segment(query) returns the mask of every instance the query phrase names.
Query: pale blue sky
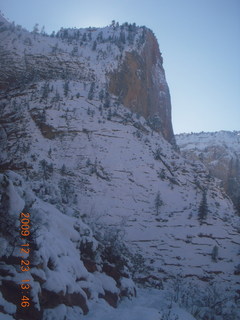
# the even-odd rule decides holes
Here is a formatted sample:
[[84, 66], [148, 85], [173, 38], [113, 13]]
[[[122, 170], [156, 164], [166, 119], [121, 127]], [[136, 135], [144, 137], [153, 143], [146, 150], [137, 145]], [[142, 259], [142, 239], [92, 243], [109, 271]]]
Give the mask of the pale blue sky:
[[56, 31], [63, 27], [75, 27], [102, 26], [109, 25], [113, 19], [120, 22], [134, 22], [138, 25], [145, 25], [153, 30], [158, 39], [164, 60], [164, 66], [172, 100], [173, 125], [175, 133], [186, 132], [229, 130], [240, 130], [240, 0], [90, 0], [86, 1], [78, 0], [0, 0], [0, 8], [8, 19], [31, 30], [36, 22], [45, 27], [47, 32]]

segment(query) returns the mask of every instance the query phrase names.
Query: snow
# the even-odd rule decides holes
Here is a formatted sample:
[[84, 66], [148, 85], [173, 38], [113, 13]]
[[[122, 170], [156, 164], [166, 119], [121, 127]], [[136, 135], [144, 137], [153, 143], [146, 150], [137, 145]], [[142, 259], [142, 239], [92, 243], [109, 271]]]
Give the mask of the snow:
[[15, 320], [13, 317], [7, 314], [4, 314], [0, 312], [0, 320]]
[[[3, 306], [5, 312], [10, 314], [14, 314], [15, 313], [17, 308], [16, 307], [14, 304], [10, 303], [4, 299], [1, 292], [0, 293], [0, 300], [2, 300], [0, 304], [2, 305], [0, 306]], [[0, 314], [0, 320], [1, 318], [1, 312]], [[7, 316], [6, 314], [6, 319], [8, 319]], [[10, 316], [9, 319], [12, 319]]]
[[4, 17], [3, 13], [0, 11], [0, 22], [6, 24], [6, 25], [9, 24], [8, 20]]
[[116, 281], [112, 278], [103, 273], [95, 272], [94, 274], [96, 278], [97, 279], [101, 282], [103, 289], [109, 291], [113, 293], [119, 293], [119, 289], [116, 286]]
[[46, 309], [44, 310], [43, 319], [41, 320], [63, 320], [68, 319], [75, 320], [79, 320], [80, 315], [82, 320], [83, 319], [82, 312], [80, 308], [78, 307], [68, 307], [62, 304], [60, 304], [60, 305], [53, 309]]
[[132, 279], [128, 278], [122, 278], [121, 281], [121, 287], [125, 289], [129, 288], [134, 289], [135, 287], [135, 285]]
[[175, 136], [177, 143], [184, 150], [189, 150], [194, 149], [200, 151], [204, 151], [207, 147], [211, 146], [216, 147], [221, 147], [223, 150], [226, 149], [228, 150], [229, 156], [233, 156], [235, 152], [239, 154], [240, 150], [240, 142], [239, 131], [232, 131], [234, 132], [226, 131], [221, 131], [217, 132], [206, 132], [187, 134], [179, 134]]
[[109, 308], [103, 303], [99, 302], [93, 306], [89, 314], [84, 317], [84, 320], [120, 320], [124, 319], [133, 320], [158, 320], [163, 319], [163, 316], [169, 315], [169, 317], [164, 319], [175, 320], [177, 315], [179, 320], [194, 320], [196, 319], [186, 311], [178, 307], [176, 304], [166, 303], [165, 293], [154, 289], [138, 289], [138, 296], [130, 300], [126, 298], [120, 304], [117, 309]]
[[22, 211], [25, 205], [25, 203], [24, 201], [16, 191], [14, 187], [13, 186], [12, 182], [10, 181], [8, 188], [8, 191], [10, 199], [14, 200], [10, 202], [9, 214], [14, 215], [17, 213]]
[[[144, 257], [144, 272], [133, 270], [140, 277], [155, 276], [158, 287], [163, 282], [167, 289], [171, 279], [179, 275], [184, 279], [195, 279], [198, 288], [206, 286], [206, 278], [224, 284], [223, 295], [228, 290], [233, 292], [236, 288], [236, 278], [233, 274], [239, 248], [238, 217], [234, 216], [233, 204], [219, 188], [219, 182], [208, 177], [208, 171], [200, 161], [194, 163], [185, 159], [158, 133], [151, 131], [143, 117], [138, 117], [122, 105], [117, 104], [117, 97], [110, 95], [111, 107], [106, 110], [99, 99], [100, 90], [105, 89], [107, 72], [115, 70], [121, 63], [127, 51], [138, 50], [136, 42], [144, 30], [139, 28], [133, 45], [126, 44], [122, 53], [116, 44], [107, 42], [98, 43], [96, 51], [92, 50], [93, 42], [101, 31], [105, 40], [111, 35], [120, 35], [110, 27], [91, 30], [92, 40], [82, 44], [75, 40], [71, 43], [66, 40], [33, 34], [23, 30], [14, 31], [8, 37], [4, 31], [0, 35], [6, 49], [17, 55], [14, 59], [17, 72], [25, 57], [30, 66], [46, 67], [40, 63], [45, 56], [58, 66], [60, 61], [64, 66], [68, 65], [76, 72], [69, 82], [69, 94], [64, 96], [65, 79], [49, 79], [50, 92], [45, 100], [41, 95], [46, 81], [37, 81], [34, 88], [26, 86], [21, 92], [17, 89], [10, 92], [8, 100], [3, 97], [2, 117], [7, 119], [11, 113], [19, 117], [14, 128], [9, 122], [4, 132], [4, 145], [2, 154], [5, 159], [12, 158], [19, 166], [19, 175], [11, 171], [4, 173], [9, 181], [10, 214], [16, 217], [25, 205], [30, 208], [32, 222], [36, 230], [35, 266], [29, 275], [36, 308], [40, 307], [39, 297], [43, 288], [58, 294], [80, 293], [87, 299], [84, 289], [89, 289], [91, 297], [86, 301], [90, 308], [89, 314], [83, 317], [81, 308], [62, 305], [44, 311], [44, 320], [64, 319], [79, 320], [79, 316], [87, 320], [113, 320], [123, 319], [158, 320], [166, 318], [173, 320], [178, 316], [179, 320], [194, 320], [192, 316], [166, 297], [165, 290], [139, 289], [137, 298], [123, 300], [117, 309], [111, 308], [104, 299], [99, 299], [99, 294], [105, 295], [103, 290], [120, 293], [115, 280], [101, 271], [101, 263], [97, 264], [97, 272], [88, 272], [82, 261], [80, 246], [91, 242], [93, 252], [98, 253], [98, 241], [94, 238], [100, 235], [105, 240], [118, 233], [132, 255], [138, 253]], [[218, 134], [199, 134], [187, 136], [177, 137], [187, 149], [199, 147], [198, 153], [204, 152], [207, 143], [227, 146], [232, 154], [239, 151], [239, 133], [222, 132]], [[203, 188], [208, 188], [207, 198], [209, 209], [207, 221], [201, 224], [198, 219], [198, 210]], [[131, 279], [121, 278], [121, 287], [134, 291], [135, 285]], [[156, 195], [159, 191], [163, 202], [158, 216], [154, 206]], [[42, 160], [53, 167], [50, 177], [44, 178]], [[216, 244], [219, 249], [219, 259], [217, 263], [211, 260], [211, 251]], [[159, 65], [154, 71], [156, 79], [165, 80], [164, 72]], [[14, 276], [8, 278], [18, 282], [22, 280], [18, 272], [12, 265], [11, 270]], [[1, 238], [1, 254], [6, 254], [10, 248], [5, 240]], [[89, 87], [94, 80], [96, 84], [93, 99], [88, 99]], [[161, 159], [154, 159], [154, 153], [161, 148]], [[44, 126], [38, 121], [44, 110], [45, 114]], [[12, 306], [3, 301], [9, 313], [13, 312]], [[75, 45], [79, 51], [74, 57], [71, 53]], [[13, 252], [14, 257], [20, 257], [18, 247]], [[53, 54], [53, 48], [58, 45], [58, 55]], [[26, 37], [30, 38], [32, 45], [26, 45]], [[142, 124], [143, 130], [137, 129], [135, 124]], [[81, 36], [89, 30], [79, 29]], [[24, 134], [24, 142], [17, 138]], [[28, 165], [27, 169], [21, 166], [24, 162]], [[65, 172], [60, 172], [64, 164], [66, 168]], [[71, 34], [78, 30], [68, 29]], [[60, 99], [55, 101], [57, 91]], [[113, 116], [107, 117], [110, 109]], [[48, 137], [49, 131], [54, 137]], [[38, 276], [42, 282], [37, 281]]]

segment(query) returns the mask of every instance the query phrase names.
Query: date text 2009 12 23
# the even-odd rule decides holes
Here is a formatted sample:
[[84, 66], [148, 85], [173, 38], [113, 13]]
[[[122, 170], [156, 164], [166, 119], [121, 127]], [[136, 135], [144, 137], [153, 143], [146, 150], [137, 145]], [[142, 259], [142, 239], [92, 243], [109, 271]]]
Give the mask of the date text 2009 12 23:
[[26, 276], [21, 280], [20, 289], [21, 295], [21, 299], [20, 304], [22, 308], [29, 308], [31, 303], [30, 298], [30, 293], [31, 287], [29, 283], [31, 279], [27, 279], [27, 274], [30, 270], [30, 262], [28, 258], [30, 253], [30, 248], [29, 237], [31, 233], [30, 230], [30, 214], [28, 213], [23, 213], [23, 211], [20, 215], [20, 235], [21, 239], [23, 242], [20, 246], [21, 260], [20, 265], [20, 269]]

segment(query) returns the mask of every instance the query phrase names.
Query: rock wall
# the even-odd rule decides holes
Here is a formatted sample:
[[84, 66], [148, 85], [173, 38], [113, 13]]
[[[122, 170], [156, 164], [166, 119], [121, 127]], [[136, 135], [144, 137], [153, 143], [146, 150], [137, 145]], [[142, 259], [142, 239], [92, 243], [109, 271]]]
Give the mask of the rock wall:
[[148, 119], [152, 127], [157, 131], [161, 132], [166, 140], [172, 143], [175, 141], [171, 121], [171, 103], [169, 91], [167, 83], [166, 84], [165, 73], [162, 64], [163, 61], [161, 55], [156, 38], [150, 30], [147, 30], [145, 34], [145, 42], [141, 52], [135, 51], [127, 52], [120, 68], [109, 74], [109, 88], [110, 92], [119, 97], [120, 102], [133, 111]]

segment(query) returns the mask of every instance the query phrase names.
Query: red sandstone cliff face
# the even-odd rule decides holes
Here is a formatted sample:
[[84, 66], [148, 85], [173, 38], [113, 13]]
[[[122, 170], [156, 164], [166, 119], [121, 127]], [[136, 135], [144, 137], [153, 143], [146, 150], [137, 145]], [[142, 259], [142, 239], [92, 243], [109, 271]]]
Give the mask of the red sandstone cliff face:
[[166, 140], [172, 143], [175, 143], [172, 126], [171, 117], [171, 101], [168, 86], [166, 82], [164, 70], [162, 66], [162, 59], [156, 38], [150, 30], [147, 30], [145, 34], [145, 43], [141, 52], [134, 51], [126, 52], [121, 68], [109, 74], [109, 92], [119, 97], [120, 101], [127, 107], [133, 111], [138, 113], [150, 121], [150, 123], [154, 130], [161, 132]]

